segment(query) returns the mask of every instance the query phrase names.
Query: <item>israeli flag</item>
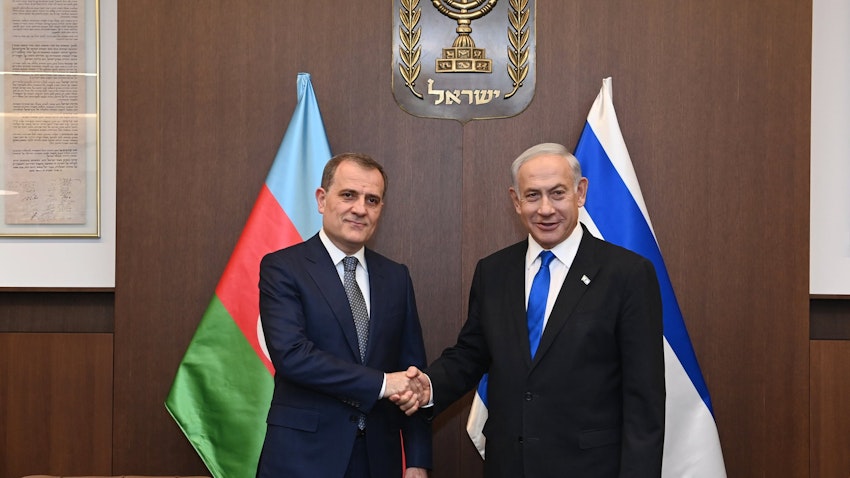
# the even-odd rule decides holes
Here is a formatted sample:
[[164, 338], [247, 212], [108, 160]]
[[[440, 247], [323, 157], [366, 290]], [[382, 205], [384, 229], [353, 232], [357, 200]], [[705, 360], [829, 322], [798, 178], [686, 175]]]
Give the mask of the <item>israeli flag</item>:
[[[589, 114], [575, 153], [589, 182], [586, 205], [580, 211], [580, 220], [596, 236], [634, 251], [652, 261], [655, 267], [662, 293], [666, 390], [666, 421], [662, 478], [725, 478], [726, 473], [710, 397], [693, 350], [651, 223], [641, 191], [613, 108], [611, 78], [606, 78]], [[475, 396], [467, 425], [467, 431], [483, 458], [485, 441], [481, 431], [487, 416], [485, 376]]]

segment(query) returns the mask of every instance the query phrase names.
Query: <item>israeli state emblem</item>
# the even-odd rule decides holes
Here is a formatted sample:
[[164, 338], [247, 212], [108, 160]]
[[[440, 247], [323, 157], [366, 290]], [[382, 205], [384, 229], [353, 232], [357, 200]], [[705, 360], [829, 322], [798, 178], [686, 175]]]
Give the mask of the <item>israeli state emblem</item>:
[[536, 81], [535, 0], [477, 0], [465, 1], [443, 0], [394, 0], [392, 89], [395, 100], [403, 110], [415, 116], [457, 120], [463, 123], [476, 119], [507, 118], [521, 113], [533, 100]]

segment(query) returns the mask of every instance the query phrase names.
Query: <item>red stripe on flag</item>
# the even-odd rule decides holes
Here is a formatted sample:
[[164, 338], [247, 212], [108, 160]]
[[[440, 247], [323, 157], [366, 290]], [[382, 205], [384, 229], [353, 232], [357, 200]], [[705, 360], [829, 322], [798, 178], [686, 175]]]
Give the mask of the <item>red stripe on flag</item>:
[[302, 242], [301, 236], [275, 198], [264, 184], [244, 229], [216, 289], [216, 294], [257, 354], [273, 375], [275, 369], [261, 349], [257, 333], [259, 314], [259, 293], [258, 289], [260, 260], [267, 253]]

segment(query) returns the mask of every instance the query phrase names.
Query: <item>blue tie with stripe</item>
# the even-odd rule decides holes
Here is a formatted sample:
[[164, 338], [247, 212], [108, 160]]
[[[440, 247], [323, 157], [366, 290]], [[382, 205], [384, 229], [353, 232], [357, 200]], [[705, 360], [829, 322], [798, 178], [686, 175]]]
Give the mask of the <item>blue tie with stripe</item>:
[[555, 257], [551, 251], [544, 250], [539, 255], [541, 262], [540, 267], [533, 280], [529, 296], [527, 308], [527, 316], [531, 357], [533, 358], [537, 350], [542, 334], [547, 300], [549, 292], [550, 278], [549, 264]]

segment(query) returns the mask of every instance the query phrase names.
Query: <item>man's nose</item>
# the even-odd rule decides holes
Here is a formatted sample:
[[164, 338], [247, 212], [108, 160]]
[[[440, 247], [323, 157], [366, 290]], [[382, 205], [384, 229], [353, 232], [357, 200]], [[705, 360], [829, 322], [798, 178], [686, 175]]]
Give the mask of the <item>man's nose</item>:
[[551, 214], [554, 210], [553, 204], [548, 195], [544, 194], [541, 197], [538, 208], [538, 212], [541, 214]]
[[366, 214], [366, 199], [362, 197], [354, 201], [353, 205], [352, 210], [355, 214], [362, 215]]

